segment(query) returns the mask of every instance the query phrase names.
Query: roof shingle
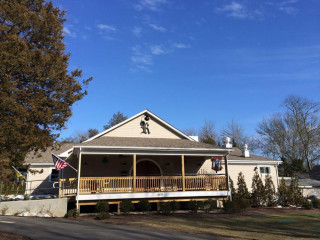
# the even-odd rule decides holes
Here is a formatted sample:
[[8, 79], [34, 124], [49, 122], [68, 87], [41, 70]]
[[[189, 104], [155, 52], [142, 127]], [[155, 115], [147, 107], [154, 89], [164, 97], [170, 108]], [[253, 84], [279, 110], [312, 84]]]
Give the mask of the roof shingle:
[[231, 160], [253, 160], [270, 161], [277, 161], [274, 159], [265, 157], [251, 154], [249, 158], [244, 157], [240, 148], [234, 147], [232, 152], [228, 155], [228, 159]]
[[74, 144], [77, 146], [100, 146], [135, 147], [152, 147], [175, 148], [198, 148], [219, 149], [224, 149], [224, 148], [216, 146], [209, 144], [197, 142], [186, 139], [178, 139], [156, 138], [149, 138], [127, 137], [101, 137], [91, 141], [78, 144]]

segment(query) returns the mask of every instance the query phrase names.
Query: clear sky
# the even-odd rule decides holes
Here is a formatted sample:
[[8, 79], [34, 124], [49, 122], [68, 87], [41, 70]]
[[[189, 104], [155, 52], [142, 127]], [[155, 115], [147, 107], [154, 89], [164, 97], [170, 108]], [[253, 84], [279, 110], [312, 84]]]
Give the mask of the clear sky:
[[320, 101], [320, 0], [245, 0], [241, 1], [217, 0], [208, 1], [194, 0], [80, 0], [53, 0], [54, 4], [67, 11], [65, 29], [67, 51], [71, 53], [70, 69], [81, 67], [86, 77], [94, 77], [88, 88], [88, 95], [73, 106], [73, 116], [67, 124], [68, 128], [62, 132], [62, 138], [90, 128], [102, 129], [115, 112], [121, 111], [129, 117], [147, 108], [179, 129], [193, 128], [198, 129], [202, 126], [205, 120], [212, 120], [218, 130], [233, 119], [238, 122], [246, 129], [248, 134], [254, 134], [257, 123], [272, 114], [281, 110], [281, 102], [290, 94], [300, 95], [316, 101]]

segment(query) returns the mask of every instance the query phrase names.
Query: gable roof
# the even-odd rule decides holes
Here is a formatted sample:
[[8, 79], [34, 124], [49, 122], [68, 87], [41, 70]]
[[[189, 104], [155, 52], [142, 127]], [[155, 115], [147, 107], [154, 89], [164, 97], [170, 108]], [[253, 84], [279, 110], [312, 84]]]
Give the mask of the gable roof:
[[252, 161], [252, 162], [254, 161], [269, 162], [267, 161], [274, 162], [276, 161], [280, 163], [282, 162], [275, 159], [270, 158], [257, 155], [251, 154], [250, 152], [250, 157], [244, 157], [241, 149], [237, 147], [234, 147], [232, 152], [228, 155], [228, 160], [234, 160], [234, 162], [239, 161], [245, 161], [249, 162]]
[[320, 165], [315, 165], [317, 166], [314, 166], [310, 172], [310, 177], [313, 179], [320, 180]]
[[49, 147], [44, 150], [45, 151], [40, 150], [36, 152], [34, 151], [29, 152], [26, 156], [25, 159], [25, 164], [34, 164], [51, 163], [53, 166], [53, 162], [51, 154], [52, 153], [56, 155], [58, 155], [73, 147], [76, 144], [74, 143], [65, 143], [57, 145], [56, 145], [53, 147]]
[[100, 137], [104, 135], [109, 132], [113, 131], [115, 129], [120, 127], [138, 117], [142, 115], [147, 114], [161, 123], [167, 127], [178, 135], [182, 137], [191, 141], [195, 141], [192, 137], [188, 136], [181, 131], [174, 127], [170, 124], [154, 114], [150, 111], [146, 109], [129, 118], [114, 126], [92, 137], [84, 141], [83, 143], [91, 141]]

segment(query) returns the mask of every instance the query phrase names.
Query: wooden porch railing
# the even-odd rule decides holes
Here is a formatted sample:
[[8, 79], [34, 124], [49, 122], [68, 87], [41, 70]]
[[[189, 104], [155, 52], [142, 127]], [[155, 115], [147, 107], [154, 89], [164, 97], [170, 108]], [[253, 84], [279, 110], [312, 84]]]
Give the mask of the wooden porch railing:
[[[128, 176], [128, 177], [80, 177], [79, 194], [88, 194], [133, 192], [133, 177]], [[183, 190], [183, 180], [182, 176], [136, 176], [136, 187], [135, 192], [158, 192], [181, 191]], [[196, 176], [185, 176], [185, 190], [188, 191], [223, 190], [227, 189], [225, 176], [198, 175]], [[71, 179], [60, 179], [59, 190], [59, 196], [76, 195], [77, 182], [76, 177]]]

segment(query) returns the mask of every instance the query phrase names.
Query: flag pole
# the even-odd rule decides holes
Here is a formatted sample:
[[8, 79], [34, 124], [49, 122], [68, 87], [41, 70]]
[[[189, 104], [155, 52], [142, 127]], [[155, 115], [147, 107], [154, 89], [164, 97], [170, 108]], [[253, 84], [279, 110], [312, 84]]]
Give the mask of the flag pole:
[[66, 163], [67, 163], [67, 165], [77, 172], [79, 170], [76, 169], [67, 162], [64, 160], [63, 160], [55, 155], [56, 154], [50, 153], [53, 155], [58, 158], [62, 161]]
[[20, 177], [19, 178], [21, 177], [25, 179], [25, 177], [19, 172], [21, 171], [19, 171], [13, 166], [11, 167], [15, 170], [16, 174], [20, 174], [16, 176]]

